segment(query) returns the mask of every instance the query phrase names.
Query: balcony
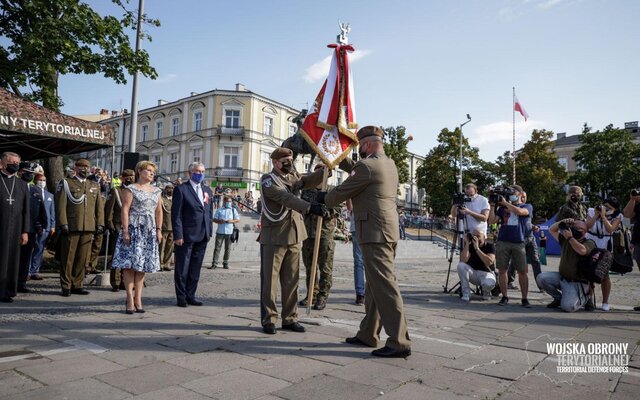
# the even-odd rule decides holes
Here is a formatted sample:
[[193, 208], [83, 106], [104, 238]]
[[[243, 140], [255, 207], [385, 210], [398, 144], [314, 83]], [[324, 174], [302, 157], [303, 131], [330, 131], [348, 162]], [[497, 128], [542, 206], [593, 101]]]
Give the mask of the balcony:
[[245, 133], [245, 128], [243, 127], [230, 127], [219, 125], [218, 124], [217, 134], [220, 135], [225, 135], [235, 137], [244, 137]]
[[214, 176], [219, 177], [229, 177], [242, 178], [243, 174], [243, 169], [241, 168], [234, 168], [216, 167], [214, 170]]

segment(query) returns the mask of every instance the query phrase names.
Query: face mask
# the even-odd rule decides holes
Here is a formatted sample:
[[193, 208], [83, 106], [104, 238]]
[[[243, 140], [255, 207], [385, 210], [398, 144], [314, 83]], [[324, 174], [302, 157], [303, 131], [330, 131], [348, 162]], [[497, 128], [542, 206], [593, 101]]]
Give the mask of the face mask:
[[19, 170], [19, 164], [7, 164], [6, 166], [6, 170], [10, 175], [17, 173]]
[[224, 208], [231, 208], [232, 204], [232, 202], [225, 202], [224, 206], [226, 207]]
[[518, 196], [516, 195], [510, 195], [509, 197], [509, 201], [512, 202], [512, 203], [517, 201], [518, 200]]
[[21, 179], [25, 181], [26, 182], [31, 182], [33, 179], [35, 175], [34, 173], [28, 173], [26, 172], [22, 174]]
[[169, 198], [173, 197], [172, 196], [173, 191], [166, 191], [166, 196]]
[[86, 179], [88, 175], [88, 171], [86, 170], [81, 170], [83, 169], [76, 171], [77, 176], [81, 178], [82, 179]]
[[579, 239], [582, 237], [582, 232], [578, 230], [575, 228], [571, 227], [570, 229], [574, 238]]
[[286, 174], [289, 174], [291, 171], [292, 165], [290, 161], [283, 161], [282, 164], [281, 171]]
[[360, 146], [358, 153], [359, 157], [361, 160], [366, 158], [367, 156], [367, 154], [365, 150], [364, 151], [364, 146]]
[[36, 183], [37, 187], [38, 187], [42, 189], [46, 188], [46, 181], [39, 181]]
[[202, 173], [192, 173], [191, 178], [191, 180], [198, 184], [202, 182], [204, 179], [204, 174]]
[[570, 198], [570, 199], [573, 203], [577, 203], [579, 200], [579, 196], [575, 195], [572, 195]]

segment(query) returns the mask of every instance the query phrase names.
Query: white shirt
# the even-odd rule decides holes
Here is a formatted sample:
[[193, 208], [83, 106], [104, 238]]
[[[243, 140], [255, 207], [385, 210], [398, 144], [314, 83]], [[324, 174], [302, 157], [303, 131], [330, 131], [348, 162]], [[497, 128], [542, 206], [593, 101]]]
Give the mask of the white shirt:
[[204, 195], [203, 190], [200, 183], [196, 183], [190, 179], [189, 182], [196, 193], [202, 205], [204, 205]]
[[[474, 197], [472, 197], [472, 201], [464, 203], [465, 207], [469, 210], [475, 213], [481, 214], [485, 210], [489, 210], [490, 206], [487, 198], [479, 194]], [[468, 232], [474, 232], [478, 227], [486, 234], [487, 228], [487, 221], [481, 222], [469, 215], [465, 215], [466, 223]], [[460, 227], [457, 228], [461, 231]]]

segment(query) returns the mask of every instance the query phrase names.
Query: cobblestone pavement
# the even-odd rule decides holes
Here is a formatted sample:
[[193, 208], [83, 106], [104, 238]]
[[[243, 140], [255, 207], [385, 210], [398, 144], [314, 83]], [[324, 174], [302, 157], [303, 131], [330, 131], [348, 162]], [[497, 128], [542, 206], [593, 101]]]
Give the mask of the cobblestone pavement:
[[[307, 333], [279, 332], [273, 336], [261, 333], [259, 319], [259, 260], [232, 263], [230, 269], [203, 270], [198, 292], [204, 307], [176, 308], [171, 271], [148, 275], [144, 297], [146, 314], [124, 315], [124, 293], [114, 293], [103, 287], [93, 287], [89, 296], [60, 297], [57, 276], [48, 273], [43, 281], [29, 282], [34, 292], [19, 296], [14, 303], [0, 305], [0, 399], [265, 399], [352, 399], [547, 398], [636, 399], [640, 390], [640, 313], [630, 310], [640, 302], [640, 272], [613, 277], [612, 310], [569, 314], [545, 308], [550, 298], [536, 291], [532, 276], [530, 281], [532, 309], [519, 306], [519, 291], [510, 291], [511, 303], [507, 308], [496, 305], [497, 298], [485, 302], [475, 295], [467, 305], [454, 294], [442, 293], [448, 266], [443, 250], [434, 245], [404, 241], [396, 265], [412, 341], [412, 356], [407, 359], [380, 359], [372, 357], [369, 349], [346, 345], [343, 338], [355, 334], [364, 309], [354, 304], [353, 274], [347, 248], [337, 252], [333, 286], [326, 310], [307, 312], [300, 308], [300, 321], [307, 326]], [[561, 354], [549, 354], [549, 345], [584, 344], [592, 365], [619, 362], [629, 355], [628, 372], [559, 372], [559, 366], [575, 366], [580, 360]], [[613, 355], [605, 359], [595, 343], [618, 344], [610, 349]], [[557, 259], [551, 258], [547, 270], [557, 269]], [[457, 283], [454, 265], [449, 285]]]

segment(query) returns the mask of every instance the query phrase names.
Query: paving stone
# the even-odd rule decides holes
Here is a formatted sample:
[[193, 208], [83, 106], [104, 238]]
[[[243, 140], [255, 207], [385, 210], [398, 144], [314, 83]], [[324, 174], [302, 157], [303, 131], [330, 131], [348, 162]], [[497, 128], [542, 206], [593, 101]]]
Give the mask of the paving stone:
[[3, 400], [85, 400], [89, 399], [94, 400], [116, 400], [130, 398], [130, 394], [99, 381], [92, 378], [86, 378], [44, 387], [26, 392], [11, 395], [6, 397], [2, 397]]
[[201, 377], [201, 374], [163, 362], [150, 364], [124, 370], [96, 376], [97, 379], [110, 385], [134, 394], [140, 394], [153, 391], [187, 382]]
[[425, 399], [434, 400], [447, 400], [452, 399], [475, 398], [473, 397], [469, 397], [457, 394], [447, 391], [412, 382], [410, 382], [391, 391], [385, 391], [382, 399], [389, 400]]
[[526, 373], [545, 357], [544, 355], [507, 348], [495, 346], [486, 346], [473, 353], [466, 354], [446, 363], [445, 366], [467, 372], [472, 372], [504, 379], [514, 380]]
[[392, 365], [381, 363], [376, 359], [364, 360], [346, 366], [331, 370], [327, 375], [362, 384], [376, 387], [384, 391], [389, 391], [421, 375], [421, 372]]
[[241, 354], [231, 352], [223, 350], [215, 350], [207, 352], [187, 355], [175, 358], [166, 362], [174, 365], [194, 371], [207, 375], [213, 375], [241, 367], [249, 367], [253, 364], [258, 363], [259, 359]]
[[500, 400], [507, 399], [530, 399], [534, 400], [547, 399], [559, 399], [584, 400], [585, 398], [592, 399], [605, 399], [609, 397], [609, 393], [607, 389], [568, 383], [564, 382], [557, 383], [544, 376], [529, 374], [520, 379], [512, 384], [505, 393], [501, 394]]
[[0, 396], [7, 396], [32, 390], [43, 386], [43, 384], [15, 371], [4, 371], [0, 372], [1, 392]]
[[339, 368], [336, 364], [324, 362], [306, 357], [301, 357], [297, 355], [286, 355], [241, 366], [245, 369], [249, 370], [294, 383], [300, 382], [311, 377]]
[[612, 400], [621, 400], [638, 399], [638, 386], [624, 383], [620, 383], [616, 388], [614, 392], [608, 397]]
[[179, 386], [173, 386], [131, 397], [131, 400], [207, 400], [213, 398]]
[[234, 400], [253, 399], [260, 396], [275, 392], [290, 385], [288, 382], [265, 375], [242, 369], [237, 369], [191, 381], [184, 384], [182, 386], [196, 392], [222, 400]]
[[499, 394], [504, 392], [511, 383], [510, 381], [483, 375], [471, 372], [467, 372], [441, 367], [428, 372], [422, 375], [415, 380], [418, 384], [423, 385], [427, 387], [439, 389], [453, 394], [473, 397], [482, 399], [489, 398], [496, 398]]
[[82, 355], [84, 356], [66, 359], [35, 365], [17, 368], [18, 371], [41, 382], [51, 385], [93, 376], [114, 371], [123, 370], [124, 367], [94, 355]]
[[292, 400], [302, 399], [309, 400], [321, 400], [352, 399], [364, 400], [373, 399], [379, 397], [380, 390], [371, 386], [352, 382], [331, 376], [323, 375], [319, 375], [302, 382], [272, 393], [274, 395], [281, 398]]

